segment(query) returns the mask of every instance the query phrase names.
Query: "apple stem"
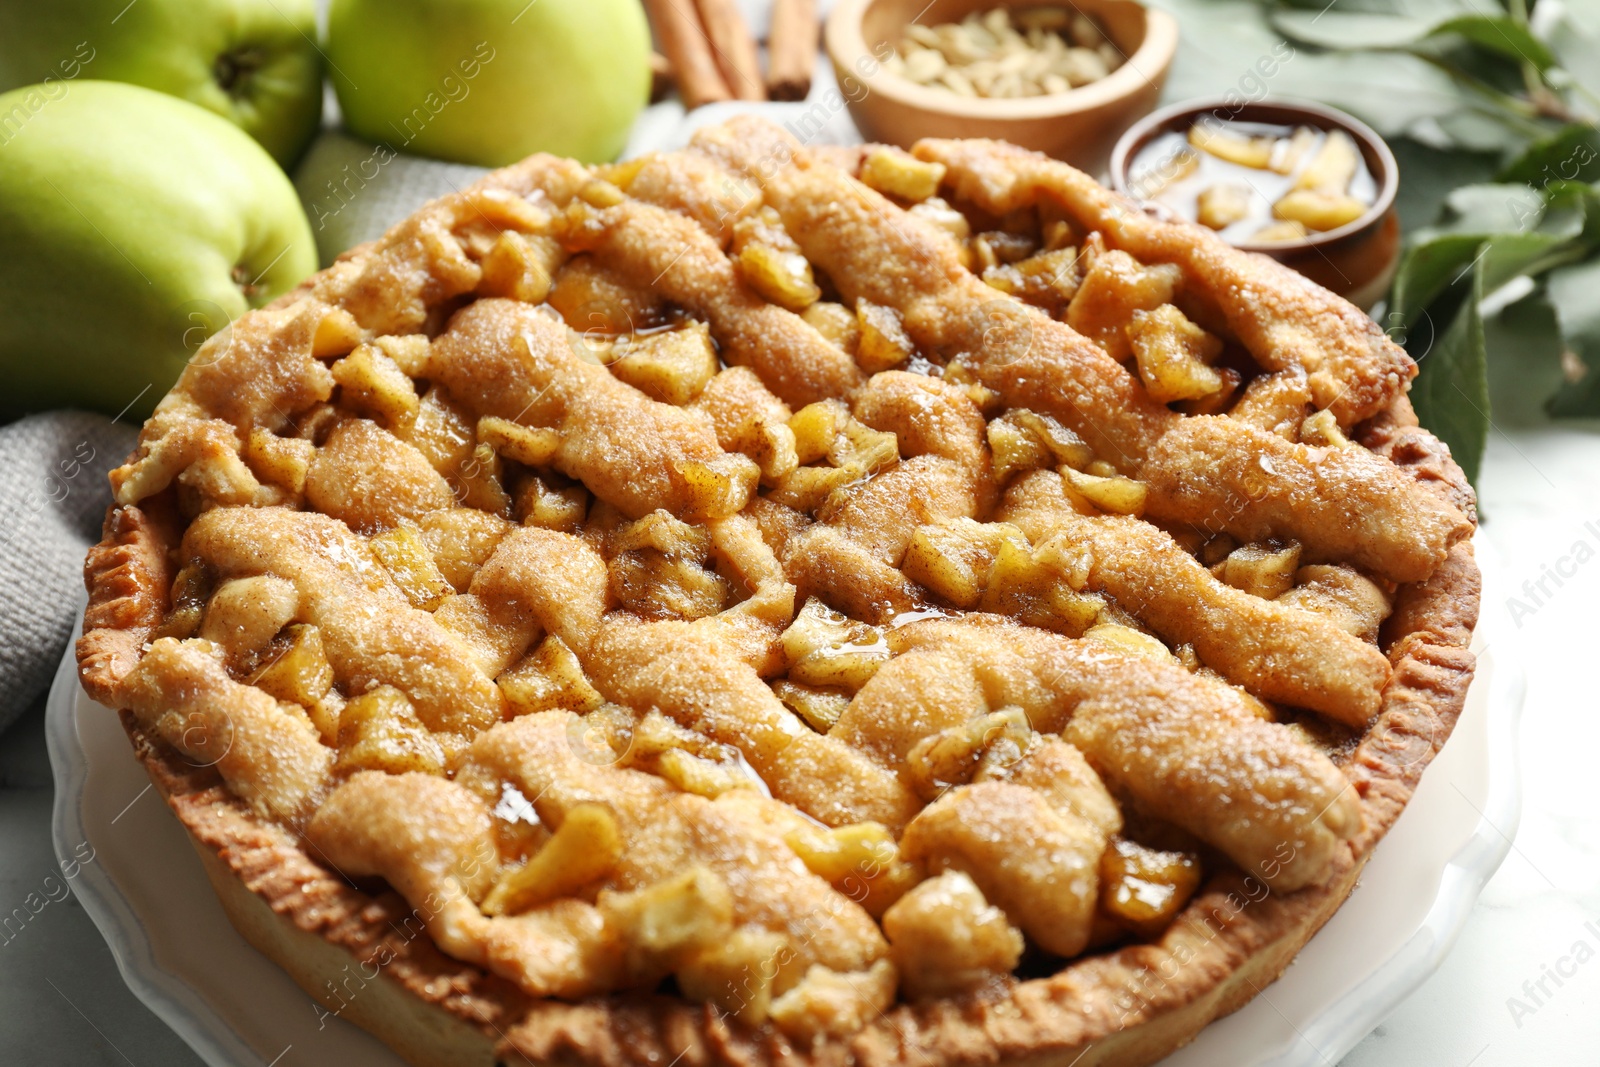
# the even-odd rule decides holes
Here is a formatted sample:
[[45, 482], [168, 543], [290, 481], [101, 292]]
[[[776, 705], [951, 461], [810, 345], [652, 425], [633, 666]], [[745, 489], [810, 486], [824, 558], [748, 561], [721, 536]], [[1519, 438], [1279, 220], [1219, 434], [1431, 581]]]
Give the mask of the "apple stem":
[[263, 287], [254, 283], [250, 279], [250, 273], [242, 263], [232, 268], [231, 277], [233, 282], [240, 290], [247, 300], [253, 300]]
[[214, 63], [214, 77], [218, 84], [234, 98], [245, 96], [244, 87], [252, 76], [264, 63], [265, 57], [258, 48], [243, 48], [220, 54]]

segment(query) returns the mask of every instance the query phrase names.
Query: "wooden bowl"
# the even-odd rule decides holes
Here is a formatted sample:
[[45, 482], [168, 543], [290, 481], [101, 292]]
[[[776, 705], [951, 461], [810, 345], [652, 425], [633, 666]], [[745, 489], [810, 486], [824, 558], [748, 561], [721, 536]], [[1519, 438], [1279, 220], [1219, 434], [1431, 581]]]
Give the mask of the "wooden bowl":
[[[855, 123], [867, 139], [908, 147], [920, 138], [995, 138], [1043, 152], [1093, 173], [1101, 172], [1118, 137], [1155, 106], [1177, 47], [1177, 23], [1166, 13], [1126, 0], [924, 0], [839, 0], [827, 19], [825, 41], [843, 95]], [[999, 6], [1018, 9], [1041, 6], [1069, 6], [1095, 19], [1128, 59], [1105, 79], [1063, 93], [1020, 99], [967, 98], [946, 90], [922, 86], [882, 68], [882, 61], [912, 21], [931, 26], [959, 21], [970, 13]]]
[[[1130, 170], [1143, 147], [1164, 132], [1184, 132], [1202, 116], [1279, 125], [1308, 125], [1325, 130], [1340, 128], [1351, 136], [1361, 151], [1377, 188], [1377, 198], [1365, 214], [1348, 224], [1295, 241], [1266, 243], [1233, 242], [1237, 247], [1268, 255], [1368, 311], [1387, 293], [1400, 256], [1401, 236], [1395, 201], [1399, 185], [1398, 165], [1390, 149], [1376, 132], [1349, 114], [1314, 102], [1279, 98], [1270, 102], [1248, 103], [1217, 98], [1182, 102], [1148, 115], [1127, 131], [1115, 147], [1110, 164], [1111, 183], [1118, 192], [1131, 196]], [[1166, 205], [1146, 201], [1145, 208], [1159, 214], [1169, 213]]]

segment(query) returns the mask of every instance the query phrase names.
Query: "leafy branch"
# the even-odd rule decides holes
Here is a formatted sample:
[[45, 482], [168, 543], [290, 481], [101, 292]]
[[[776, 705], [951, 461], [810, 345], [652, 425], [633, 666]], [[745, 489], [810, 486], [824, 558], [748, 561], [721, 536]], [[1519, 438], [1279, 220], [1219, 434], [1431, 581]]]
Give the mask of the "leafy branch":
[[[1589, 184], [1577, 179], [1600, 177], [1600, 140], [1591, 128], [1566, 132], [1530, 148], [1500, 175], [1501, 182], [1460, 187], [1447, 197], [1441, 222], [1410, 236], [1391, 294], [1389, 321], [1421, 367], [1412, 397], [1421, 420], [1447, 441], [1468, 475], [1475, 478], [1487, 434], [1490, 406], [1486, 371], [1491, 354], [1483, 319], [1524, 300], [1545, 306], [1559, 329], [1564, 378], [1544, 402], [1547, 412], [1559, 416], [1600, 416], [1600, 182]], [[1519, 346], [1503, 346], [1492, 357], [1515, 362], [1526, 357]]]
[[[1451, 129], [1453, 116], [1439, 117], [1438, 129], [1410, 131], [1438, 143], [1457, 138], [1463, 147], [1502, 147], [1513, 153], [1572, 124], [1593, 125], [1600, 111], [1600, 84], [1585, 84], [1584, 78], [1600, 80], [1600, 27], [1583, 23], [1593, 12], [1568, 10], [1560, 0], [1544, 0], [1531, 13], [1526, 0], [1508, 0], [1503, 8], [1488, 0], [1338, 0], [1334, 5], [1315, 0], [1281, 0], [1270, 12], [1271, 25], [1293, 43], [1330, 53], [1389, 53], [1409, 56], [1444, 73], [1462, 94], [1464, 107], [1477, 121], [1498, 123], [1510, 137], [1500, 145], [1484, 144], [1482, 128], [1463, 138]], [[1486, 4], [1496, 7], [1493, 13], [1483, 11]]]
[[1171, 98], [1225, 93], [1244, 102], [1286, 95], [1314, 98], [1356, 114], [1392, 142], [1403, 160], [1402, 215], [1407, 226], [1438, 213], [1434, 225], [1410, 232], [1383, 320], [1421, 365], [1412, 396], [1421, 419], [1450, 445], [1460, 464], [1475, 479], [1490, 426], [1489, 382], [1504, 410], [1515, 410], [1535, 388], [1547, 415], [1600, 417], [1600, 68], [1600, 2], [1580, 0], [1151, 0], [1177, 16], [1184, 34], [1167, 92]]
[[1406, 57], [1446, 76], [1460, 95], [1455, 110], [1443, 109], [1402, 132], [1437, 146], [1496, 151], [1505, 164], [1493, 183], [1461, 186], [1447, 195], [1437, 224], [1411, 233], [1397, 272], [1386, 319], [1422, 368], [1411, 396], [1421, 419], [1447, 442], [1470, 477], [1476, 478], [1490, 425], [1489, 360], [1524, 361], [1534, 357], [1487, 325], [1514, 303], [1524, 305], [1521, 315], [1554, 323], [1561, 355], [1561, 376], [1544, 400], [1545, 411], [1555, 416], [1600, 416], [1600, 132], [1600, 19], [1588, 4], [1569, 9], [1559, 0], [1510, 0], [1486, 13], [1487, 0], [1308, 0], [1280, 0], [1267, 15], [1274, 29], [1314, 54]]

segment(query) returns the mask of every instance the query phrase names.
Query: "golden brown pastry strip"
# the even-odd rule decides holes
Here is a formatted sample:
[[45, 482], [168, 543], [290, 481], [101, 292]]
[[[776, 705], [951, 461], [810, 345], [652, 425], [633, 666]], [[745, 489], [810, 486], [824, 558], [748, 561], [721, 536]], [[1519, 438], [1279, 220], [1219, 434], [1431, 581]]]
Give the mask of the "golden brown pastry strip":
[[747, 419], [786, 423], [793, 413], [790, 407], [768, 390], [754, 371], [744, 366], [727, 367], [716, 374], [691, 405], [705, 411], [712, 417], [720, 439], [725, 435], [730, 438], [734, 437]]
[[858, 691], [828, 734], [892, 770], [900, 771], [913, 747], [924, 738], [964, 723], [990, 710], [983, 688], [970, 664], [937, 650], [914, 648], [890, 659]]
[[1107, 839], [1123, 830], [1124, 820], [1118, 804], [1081, 752], [1074, 746], [1056, 737], [1045, 737], [1033, 746], [1022, 759], [1004, 768], [999, 778], [1039, 791], [1056, 810], [1092, 825]]
[[1473, 523], [1447, 500], [1386, 460], [1360, 447], [1317, 447], [1290, 443], [1277, 435], [1231, 419], [1199, 416], [1183, 420], [1153, 449], [1138, 475], [1150, 486], [1148, 513], [1166, 522], [1186, 524], [1207, 535], [1225, 532], [1247, 542], [1278, 536], [1300, 540], [1309, 559], [1353, 563], [1401, 583], [1423, 580], [1443, 562], [1452, 544], [1471, 534]]
[[648, 203], [667, 208], [692, 218], [725, 249], [731, 237], [733, 223], [759, 196], [759, 188], [731, 173], [723, 162], [702, 151], [692, 140], [689, 149], [645, 157], [625, 186], [628, 195]]
[[[799, 864], [779, 833], [744, 815], [745, 805], [774, 802], [742, 797], [737, 807], [678, 792], [650, 774], [579, 759], [574, 738], [584, 723], [571, 714], [556, 712], [528, 716], [479, 737], [454, 782], [427, 775], [358, 773], [332, 794], [312, 822], [307, 837], [323, 858], [349, 877], [383, 876], [413, 905], [435, 942], [454, 955], [512, 980], [530, 995], [577, 997], [627, 988], [653, 988], [669, 973], [742, 1015], [747, 997], [762, 996], [753, 1023], [765, 1021], [770, 994], [798, 988], [820, 968], [843, 975], [861, 971], [883, 957], [888, 948], [869, 914]], [[600, 891], [597, 905], [564, 895], [510, 914], [483, 915], [479, 907], [504, 871], [495, 836], [501, 826], [513, 840], [524, 820], [550, 828], [558, 840], [581, 809], [598, 809], [620, 838], [615, 857], [577, 887]], [[719, 964], [729, 941], [760, 947], [744, 960], [764, 972], [741, 974]]]
[[[476, 667], [468, 649], [424, 611], [410, 607], [394, 583], [372, 557], [365, 542], [338, 521], [322, 515], [277, 509], [219, 508], [204, 513], [191, 526], [182, 543], [185, 558], [202, 560], [220, 579], [268, 573], [293, 583], [301, 595], [298, 618], [319, 626], [325, 650], [341, 687], [355, 693], [383, 684], [396, 686], [410, 698], [422, 720], [431, 730], [470, 735], [499, 719], [504, 701], [494, 682]], [[394, 649], [407, 649], [405, 657], [393, 654]]]
[[263, 690], [232, 680], [224, 664], [223, 648], [209, 641], [162, 638], [151, 645], [139, 664], [124, 680], [120, 696], [142, 723], [198, 767], [215, 766], [233, 792], [258, 811], [297, 826], [313, 812], [326, 790], [333, 757], [307, 719], [290, 713]]
[[655, 707], [688, 728], [738, 748], [777, 798], [832, 826], [871, 820], [895, 826], [903, 825], [919, 807], [915, 798], [899, 780], [848, 746], [813, 733], [781, 703], [755, 671], [695, 624], [671, 622], [642, 624], [614, 617], [603, 627], [586, 664], [595, 685], [612, 700], [637, 708]]
[[[1071, 956], [1081, 951], [1089, 937], [1098, 885], [1098, 865], [1110, 834], [1121, 827], [1121, 817], [1102, 784], [1076, 751], [1061, 741], [1033, 739], [1034, 749], [1014, 764], [971, 784], [953, 783], [905, 827], [901, 846], [906, 857], [936, 872], [953, 869], [965, 872], [1008, 917], [1048, 951]], [[964, 726], [990, 710], [983, 678], [994, 665], [930, 648], [914, 648], [888, 661], [859, 691], [829, 734], [895, 771], [905, 773], [907, 755], [922, 739]]]
[[794, 436], [787, 424], [793, 413], [789, 406], [772, 394], [749, 367], [737, 366], [718, 371], [690, 406], [711, 416], [719, 443], [727, 452], [739, 451], [749, 456], [761, 469], [763, 479], [770, 484], [793, 471], [797, 463], [794, 448]]
[[694, 622], [699, 629], [715, 632], [716, 639], [764, 677], [781, 672], [786, 667], [778, 639], [795, 615], [796, 590], [787, 577], [773, 549], [763, 539], [758, 525], [744, 514], [710, 523], [713, 547], [725, 573], [749, 596], [724, 611]]
[[[1349, 558], [1400, 580], [1415, 580], [1437, 566], [1452, 539], [1467, 533], [1471, 524], [1426, 500], [1426, 494], [1390, 464], [1365, 452], [1337, 456], [1327, 478], [1318, 474], [1306, 452], [1242, 423], [1216, 418], [1184, 418], [1152, 403], [1132, 376], [1070, 328], [993, 291], [960, 267], [946, 241], [928, 225], [833, 168], [817, 165], [781, 173], [768, 184], [767, 193], [812, 258], [861, 288], [859, 295], [900, 308], [919, 342], [979, 352], [978, 376], [1010, 405], [1048, 412], [1079, 433], [1113, 464], [1151, 480], [1153, 516], [1197, 524], [1204, 518], [1237, 535], [1295, 537], [1329, 558]], [[1335, 516], [1341, 493], [1329, 490], [1343, 477], [1356, 478], [1363, 516]], [[877, 260], [898, 265], [893, 271], [872, 268]]]
[[1150, 401], [1136, 378], [1076, 331], [991, 288], [962, 267], [949, 238], [836, 168], [818, 164], [780, 172], [767, 183], [766, 194], [809, 259], [833, 276], [849, 300], [862, 298], [900, 311], [913, 338], [927, 351], [971, 359], [982, 383], [1000, 393], [1007, 404], [1050, 412], [1086, 439], [1105, 458], [1130, 472], [1176, 415]]
[[690, 139], [690, 148], [720, 162], [737, 177], [756, 183], [777, 170], [790, 166], [801, 146], [800, 141], [785, 128], [757, 115], [742, 114], [732, 116], [724, 123], [702, 127]]
[[1113, 653], [1097, 642], [1070, 639], [980, 615], [957, 621], [920, 621], [890, 632], [889, 642], [894, 649], [928, 648], [974, 661], [990, 703], [1022, 706], [1035, 730], [1058, 733], [1080, 749], [1111, 788], [1132, 797], [1146, 811], [1184, 827], [1225, 852], [1242, 867], [1284, 891], [1314, 883], [1328, 871], [1341, 847], [1361, 829], [1360, 803], [1341, 772], [1321, 752], [1275, 724], [1260, 720], [1229, 686], [1192, 675], [1179, 666]]
[[955, 461], [931, 454], [907, 459], [884, 472], [832, 495], [817, 514], [817, 518], [865, 548], [874, 558], [897, 568], [918, 525], [956, 517], [973, 517], [977, 508], [973, 478]]
[[1228, 412], [1229, 417], [1290, 440], [1298, 440], [1301, 423], [1312, 410], [1310, 387], [1303, 368], [1292, 367], [1282, 371], [1262, 374], [1252, 380]]
[[[1329, 559], [1340, 553], [1401, 580], [1415, 580], [1441, 561], [1451, 539], [1471, 529], [1465, 519], [1446, 514], [1389, 464], [1367, 454], [1337, 457], [1337, 469], [1360, 479], [1365, 515], [1382, 514], [1353, 534], [1348, 517], [1330, 529], [1327, 513], [1310, 516], [1301, 505], [1312, 496], [1303, 487], [1315, 481], [1325, 513], [1339, 496], [1296, 453], [1261, 440], [1265, 435], [1244, 424], [1218, 419], [1184, 419], [1152, 403], [1129, 374], [1071, 329], [992, 291], [960, 267], [946, 241], [929, 226], [831, 168], [818, 165], [784, 172], [769, 183], [767, 192], [812, 258], [862, 287], [860, 295], [901, 309], [918, 341], [980, 351], [979, 377], [1010, 405], [1050, 412], [1092, 444], [1102, 456], [1132, 474], [1148, 454], [1145, 477], [1151, 479], [1153, 516], [1197, 523], [1202, 517], [1251, 529], [1251, 538], [1278, 535], [1303, 539], [1315, 552], [1327, 543]], [[972, 312], [977, 296], [983, 295], [994, 322]], [[898, 270], [874, 270], [874, 259], [904, 265]], [[1270, 530], [1259, 517], [1270, 513]]]
[[1199, 690], [1184, 692], [1142, 664], [1123, 678], [1121, 686], [1082, 700], [1061, 735], [1081, 749], [1106, 779], [1151, 813], [1186, 828], [1220, 848], [1248, 872], [1285, 893], [1320, 881], [1362, 824], [1360, 800], [1342, 773], [1318, 751], [1295, 739], [1281, 727], [1256, 718], [1241, 704], [1194, 700]]
[[917, 524], [973, 515], [989, 505], [988, 452], [981, 435], [982, 419], [970, 400], [954, 388], [920, 375], [886, 371], [875, 376], [857, 396], [858, 407], [884, 430], [895, 433], [900, 453], [911, 457], [882, 472], [832, 492], [815, 514], [819, 523], [790, 540], [784, 547], [784, 565], [804, 596], [818, 596], [857, 617], [883, 623], [916, 607], [922, 597], [916, 586], [897, 571]]
[[785, 544], [782, 557], [785, 572], [795, 584], [799, 598], [819, 597], [852, 617], [875, 623], [885, 623], [922, 605], [923, 591], [895, 567], [878, 558], [867, 548], [828, 525], [819, 523], [791, 536]]
[[887, 371], [874, 375], [856, 397], [853, 412], [860, 421], [875, 429], [895, 433], [900, 454], [909, 457], [932, 454], [958, 463], [975, 482], [988, 480], [988, 451], [984, 435], [985, 421], [980, 411], [964, 391], [936, 377], [901, 371]]
[[524, 649], [535, 637], [536, 629], [553, 633], [581, 657], [597, 633], [608, 602], [607, 574], [604, 560], [579, 536], [536, 528], [520, 528], [506, 537], [472, 580], [470, 591], [484, 602], [495, 625], [527, 633], [520, 643]]
[[537, 154], [516, 165], [490, 174], [461, 192], [435, 199], [374, 242], [340, 258], [334, 265], [306, 282], [309, 292], [326, 303], [346, 308], [362, 327], [374, 334], [408, 334], [420, 331], [439, 304], [476, 288], [483, 271], [468, 253], [459, 234], [464, 229], [538, 231], [548, 220], [548, 207], [566, 202], [589, 178], [587, 169], [575, 161]]
[[1110, 594], [1123, 608], [1175, 643], [1191, 643], [1204, 663], [1263, 699], [1314, 709], [1350, 726], [1363, 727], [1377, 708], [1389, 674], [1388, 661], [1379, 650], [1319, 616], [1239, 591], [1217, 580], [1164, 531], [1129, 516], [1086, 516], [1073, 509], [1058, 474], [1042, 470], [1019, 479], [1008, 492], [998, 517], [1021, 528], [1042, 553], [1075, 569], [1084, 589]]
[[268, 309], [243, 319], [208, 342], [187, 366], [174, 390], [217, 418], [222, 418], [244, 432], [256, 426], [275, 431], [287, 424], [293, 415], [330, 396], [335, 383], [327, 367], [313, 356], [314, 344], [321, 322], [336, 310], [316, 300], [303, 300], [281, 309]]
[[726, 363], [751, 367], [773, 393], [790, 405], [802, 405], [819, 400], [849, 396], [864, 379], [853, 360], [791, 311], [765, 302], [744, 286], [716, 240], [691, 219], [664, 208], [631, 199], [613, 207], [583, 211], [564, 238], [571, 248], [592, 253], [601, 264], [631, 283], [647, 286], [708, 322]]
[[125, 506], [143, 501], [168, 488], [174, 480], [195, 468], [205, 479], [213, 499], [220, 503], [250, 504], [262, 487], [239, 456], [240, 440], [234, 428], [224, 420], [205, 417], [203, 412], [184, 410], [188, 406], [181, 401], [153, 415], [141, 430], [138, 449], [132, 458], [109, 474], [116, 501]]
[[1266, 256], [1240, 251], [1201, 226], [1156, 220], [1079, 170], [1002, 142], [925, 140], [913, 149], [919, 158], [943, 163], [958, 194], [997, 215], [1052, 199], [1088, 228], [1103, 232], [1111, 244], [1148, 263], [1175, 263], [1185, 270], [1185, 284], [1202, 294], [1225, 315], [1231, 329], [1261, 365], [1270, 372], [1298, 365], [1306, 370], [1317, 407], [1331, 409], [1345, 428], [1387, 408], [1416, 374], [1416, 364], [1355, 306]]
[[[1257, 522], [1255, 536], [1280, 535], [1301, 538], [1313, 545], [1337, 538], [1340, 549], [1361, 548], [1365, 555], [1351, 556], [1383, 571], [1394, 564], [1395, 542], [1402, 554], [1418, 541], [1426, 541], [1424, 568], [1437, 564], [1452, 537], [1469, 527], [1427, 507], [1420, 526], [1407, 521], [1424, 496], [1381, 460], [1341, 457], [1340, 466], [1365, 474], [1367, 515], [1376, 509], [1385, 519], [1362, 532], [1378, 534], [1374, 542], [1350, 536], [1347, 523], [1331, 530], [1321, 516], [1307, 518], [1298, 506], [1304, 463], [1258, 463], [1259, 470], [1217, 460], [1264, 448], [1247, 428], [1209, 422], [1200, 431], [1148, 403], [1133, 380], [1108, 360], [1099, 361], [1057, 335], [1069, 329], [992, 292], [961, 269], [939, 236], [871, 191], [821, 166], [782, 174], [768, 189], [811, 256], [862, 287], [861, 295], [905, 310], [909, 327], [934, 345], [961, 337], [971, 346], [1000, 338], [1000, 352], [980, 364], [980, 377], [1010, 404], [1052, 412], [1091, 441], [1119, 449], [1108, 457], [1132, 472], [1129, 462], [1170, 431], [1178, 433], [1160, 452], [1163, 464], [1190, 458], [1181, 483], [1159, 464], [1149, 472], [1158, 488], [1152, 513], [1193, 522], [1197, 505], [1244, 527], [1259, 498], [1273, 502], [1274, 528], [1264, 533]], [[991, 306], [994, 322], [979, 317], [976, 326], [948, 308], [975, 285]], [[1086, 367], [1120, 386], [1115, 395], [1073, 401], [1074, 390], [1084, 379]], [[1115, 434], [1108, 429], [1120, 412], [1150, 408], [1148, 427]], [[870, 269], [874, 258], [910, 266], [898, 272]], [[1410, 575], [1418, 562], [1404, 559], [1398, 563]], [[1212, 447], [1196, 454], [1196, 437]], [[929, 290], [948, 294], [942, 301], [928, 296]], [[1062, 352], [1080, 362], [1059, 359]]]
[[415, 520], [430, 512], [452, 507], [456, 501], [448, 483], [427, 461], [418, 450], [368, 419], [350, 419], [337, 426], [310, 462], [305, 483], [306, 502], [316, 511], [342, 521], [353, 529], [369, 533], [396, 525], [402, 520]]
[[309, 825], [306, 835], [320, 856], [347, 877], [383, 877], [410, 903], [436, 943], [452, 955], [503, 975], [534, 996], [585, 996], [614, 988], [620, 969], [619, 949], [594, 905], [566, 898], [512, 917], [486, 918], [475, 903], [492, 885], [499, 866], [488, 805], [460, 784], [421, 773], [393, 775], [361, 771], [332, 793]]
[[953, 869], [967, 873], [993, 903], [1045, 950], [1068, 958], [1081, 952], [1089, 940], [1099, 885], [1099, 862], [1107, 837], [1091, 824], [1058, 811], [1039, 792], [1010, 782], [988, 781], [956, 787], [918, 814], [907, 827], [901, 845], [908, 859], [924, 864], [936, 873]]
[[459, 401], [477, 413], [556, 430], [561, 437], [550, 463], [633, 518], [663, 507], [677, 515], [705, 515], [708, 504], [690, 477], [692, 464], [708, 466], [731, 481], [726, 500], [714, 502], [713, 518], [741, 510], [754, 483], [755, 465], [743, 456], [730, 456], [719, 447], [711, 420], [702, 413], [662, 403], [615, 379], [605, 368], [580, 359], [571, 349], [564, 329], [527, 305], [505, 300], [479, 300], [456, 316], [448, 330], [435, 340], [429, 362], [430, 372]]
[[[584, 722], [568, 712], [546, 712], [503, 724], [481, 735], [471, 747], [458, 779], [488, 801], [499, 801], [504, 782], [515, 786], [546, 825], [556, 829], [575, 806], [603, 799], [615, 815], [624, 840], [620, 862], [607, 884], [618, 890], [638, 889], [678, 874], [687, 866], [701, 862], [724, 877], [732, 893], [735, 921], [786, 934], [800, 974], [814, 962], [845, 972], [860, 969], [883, 955], [887, 948], [872, 918], [820, 878], [796, 867], [794, 855], [776, 833], [760, 833], [759, 824], [726, 812], [724, 805], [680, 792], [648, 773], [580, 758], [575, 738]], [[827, 922], [806, 933], [825, 914]]]

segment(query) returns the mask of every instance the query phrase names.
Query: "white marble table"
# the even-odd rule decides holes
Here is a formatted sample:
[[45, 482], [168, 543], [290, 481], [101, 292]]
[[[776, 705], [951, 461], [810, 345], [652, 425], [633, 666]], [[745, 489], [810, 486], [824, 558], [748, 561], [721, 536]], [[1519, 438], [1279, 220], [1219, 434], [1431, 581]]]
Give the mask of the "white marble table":
[[1441, 969], [1344, 1060], [1343, 1067], [1508, 1067], [1600, 1064], [1600, 808], [1595, 787], [1600, 780], [1600, 622], [1600, 435], [1590, 429], [1512, 426], [1494, 434], [1480, 487], [1484, 520], [1480, 535], [1491, 539], [1508, 566], [1510, 599], [1484, 605], [1484, 613], [1500, 613], [1529, 679], [1520, 735], [1524, 793], [1521, 826], [1500, 828], [1515, 839], [1510, 855], [1484, 892], [1456, 947]]

